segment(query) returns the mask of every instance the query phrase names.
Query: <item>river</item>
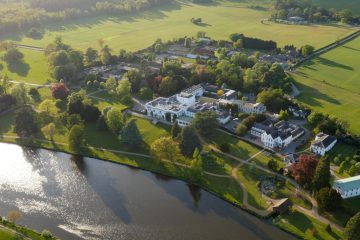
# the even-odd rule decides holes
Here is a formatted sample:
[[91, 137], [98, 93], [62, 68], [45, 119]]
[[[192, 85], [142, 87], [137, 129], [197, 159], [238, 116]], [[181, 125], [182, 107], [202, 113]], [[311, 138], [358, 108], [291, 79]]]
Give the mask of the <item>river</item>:
[[18, 223], [37, 230], [48, 229], [57, 236], [65, 240], [80, 239], [133, 240], [142, 239], [170, 240], [191, 239], [197, 240], [226, 239], [274, 239], [278, 240], [294, 238], [263, 220], [257, 218], [200, 189], [181, 181], [144, 171], [112, 163], [89, 158], [74, 157], [67, 154], [44, 150], [29, 148], [24, 148], [16, 145], [0, 143], [0, 215], [4, 216], [9, 210], [18, 210], [23, 214]]

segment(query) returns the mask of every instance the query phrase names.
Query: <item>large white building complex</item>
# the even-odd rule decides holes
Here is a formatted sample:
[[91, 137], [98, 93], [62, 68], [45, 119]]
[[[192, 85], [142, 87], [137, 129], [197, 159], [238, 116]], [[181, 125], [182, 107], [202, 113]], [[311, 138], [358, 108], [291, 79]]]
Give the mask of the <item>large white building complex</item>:
[[274, 124], [271, 120], [267, 120], [261, 123], [255, 123], [251, 130], [251, 134], [256, 137], [260, 139], [264, 146], [272, 149], [276, 148], [281, 149], [285, 148], [287, 146], [302, 135], [305, 131], [304, 129], [298, 126], [285, 121], [280, 121]]
[[344, 179], [334, 181], [333, 188], [341, 194], [342, 198], [348, 198], [358, 196], [360, 195], [360, 175], [358, 176], [352, 177]]
[[316, 154], [323, 156], [335, 146], [337, 142], [337, 138], [333, 136], [328, 135], [323, 133], [318, 133], [320, 134], [317, 134], [314, 141], [311, 146], [311, 151]]
[[195, 85], [185, 90], [180, 93], [167, 98], [163, 97], [160, 97], [145, 104], [147, 115], [160, 120], [167, 120], [172, 122], [177, 121], [180, 126], [185, 126], [189, 125], [197, 112], [209, 110], [215, 111], [218, 115], [218, 119], [221, 124], [227, 123], [230, 119], [231, 115], [229, 111], [221, 109], [216, 102], [206, 102], [200, 101], [200, 99], [204, 93], [204, 88], [200, 85]]

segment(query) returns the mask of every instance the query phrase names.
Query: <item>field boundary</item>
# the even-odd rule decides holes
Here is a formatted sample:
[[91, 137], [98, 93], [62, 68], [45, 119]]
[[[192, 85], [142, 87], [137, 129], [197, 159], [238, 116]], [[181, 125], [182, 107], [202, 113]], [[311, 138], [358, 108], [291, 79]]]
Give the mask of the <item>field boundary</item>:
[[316, 51], [309, 56], [307, 57], [297, 64], [294, 65], [290, 70], [290, 71], [294, 71], [304, 63], [308, 61], [309, 60], [313, 59], [313, 58], [323, 54], [347, 43], [357, 38], [358, 37], [360, 37], [360, 30], [357, 30], [357, 31], [339, 40], [321, 48], [316, 50]]

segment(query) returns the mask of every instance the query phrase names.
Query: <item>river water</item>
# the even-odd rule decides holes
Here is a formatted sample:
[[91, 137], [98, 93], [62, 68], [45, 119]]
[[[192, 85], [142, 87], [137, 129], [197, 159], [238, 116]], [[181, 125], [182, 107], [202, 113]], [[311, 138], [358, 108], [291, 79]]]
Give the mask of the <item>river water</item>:
[[74, 157], [67, 154], [44, 150], [20, 147], [16, 145], [0, 143], [0, 215], [4, 216], [9, 210], [19, 210], [23, 214], [18, 223], [38, 230], [47, 229], [62, 239], [70, 240], [75, 239], [104, 239], [108, 240], [135, 239], [177, 240], [204, 239], [208, 240], [215, 239], [223, 240], [228, 239], [274, 239], [278, 240], [294, 238], [265, 221], [255, 217], [202, 190], [178, 180], [112, 163], [89, 158]]

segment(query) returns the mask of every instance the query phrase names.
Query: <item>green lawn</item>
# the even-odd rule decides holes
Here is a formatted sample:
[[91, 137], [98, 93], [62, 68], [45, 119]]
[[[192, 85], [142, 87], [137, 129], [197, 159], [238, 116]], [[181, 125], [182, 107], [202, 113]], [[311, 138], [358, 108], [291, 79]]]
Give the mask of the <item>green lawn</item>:
[[355, 15], [359, 15], [360, 13], [360, 2], [357, 0], [315, 0], [314, 2], [323, 7], [328, 8], [335, 8], [340, 10], [345, 9], [350, 9], [353, 13]]
[[120, 98], [119, 100], [116, 96], [113, 96], [109, 95], [106, 91], [100, 92], [93, 94], [90, 93], [94, 92], [98, 90], [92, 90], [94, 91], [89, 91], [88, 94], [91, 94], [91, 99], [92, 101], [101, 111], [108, 106], [115, 107], [121, 110], [124, 110], [129, 107], [125, 105], [120, 102]]
[[269, 205], [266, 200], [262, 197], [262, 194], [257, 184], [260, 180], [262, 176], [267, 175], [262, 171], [254, 167], [248, 165], [244, 165], [239, 168], [238, 172], [238, 176], [241, 182], [245, 185], [246, 189], [248, 192], [248, 203], [254, 207], [260, 209], [266, 209]]
[[[256, 10], [248, 8], [249, 5], [256, 4], [257, 1], [223, 1], [219, 0], [209, 5], [200, 5], [194, 4], [189, 1], [177, 1], [143, 12], [131, 15], [104, 18], [100, 17], [84, 18], [65, 23], [55, 24], [46, 27], [43, 39], [37, 40], [26, 37], [25, 34], [14, 34], [4, 35], [0, 39], [11, 39], [27, 45], [43, 47], [55, 39], [56, 34], [63, 36], [64, 41], [75, 48], [84, 50], [89, 47], [97, 47], [99, 38], [105, 40], [105, 44], [109, 44], [116, 54], [122, 48], [129, 50], [137, 50], [142, 49], [150, 45], [158, 38], [169, 40], [185, 36], [194, 36], [199, 31], [205, 31], [207, 35], [216, 39], [228, 39], [229, 34], [239, 32], [249, 36], [278, 41], [279, 45], [292, 44], [298, 46], [309, 44], [319, 48], [349, 34], [353, 30], [342, 27], [324, 26], [315, 25], [311, 26], [298, 26], [272, 23], [262, 24], [261, 20], [267, 18], [271, 15], [271, 10]], [[204, 24], [196, 25], [189, 21], [193, 17], [202, 18]]]
[[360, 134], [360, 121], [357, 120], [360, 118], [360, 66], [359, 56], [360, 52], [360, 38], [357, 39], [308, 61], [301, 66], [293, 75], [297, 85], [302, 93], [299, 97], [299, 101], [314, 109], [337, 117], [350, 123], [350, 130], [356, 134]]
[[[335, 229], [334, 228], [331, 234], [325, 231], [326, 225], [317, 220], [302, 213], [295, 211], [294, 213], [290, 213], [285, 216], [279, 216], [273, 220], [274, 224], [290, 232], [299, 236], [304, 239], [310, 240], [317, 239], [331, 240], [332, 239], [336, 240], [342, 238], [342, 233]], [[314, 228], [317, 233], [315, 236], [311, 233]]]
[[238, 184], [234, 179], [230, 178], [222, 178], [205, 175], [203, 184], [208, 190], [215, 191], [215, 193], [220, 195], [222, 198], [226, 199], [231, 202], [238, 205], [242, 205], [243, 199], [243, 194], [241, 189]]
[[272, 155], [273, 154], [263, 152], [254, 157], [253, 156], [261, 151], [262, 149], [234, 137], [221, 131], [217, 130], [215, 134], [210, 138], [210, 142], [220, 148], [221, 144], [226, 143], [230, 145], [230, 151], [229, 153], [244, 160], [248, 160], [248, 159], [252, 158], [250, 161], [255, 163], [261, 166], [266, 167], [268, 162], [271, 158], [277, 160], [279, 167], [282, 167], [284, 164], [282, 160]]
[[48, 70], [47, 60], [43, 52], [26, 49], [19, 49], [24, 55], [24, 59], [23, 63], [10, 66], [6, 63], [1, 60], [2, 53], [0, 51], [0, 75], [6, 75], [13, 80], [22, 81], [30, 83], [42, 84], [46, 82], [48, 79], [52, 79]]
[[10, 232], [0, 229], [0, 240], [14, 240], [19, 239], [16, 235]]

